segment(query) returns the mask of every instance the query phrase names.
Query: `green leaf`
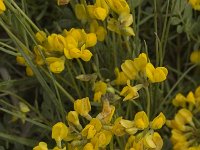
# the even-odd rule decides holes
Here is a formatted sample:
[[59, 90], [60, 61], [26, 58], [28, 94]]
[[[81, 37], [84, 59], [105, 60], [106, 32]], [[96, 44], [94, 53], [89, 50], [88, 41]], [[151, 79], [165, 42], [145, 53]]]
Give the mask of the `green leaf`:
[[177, 17], [172, 17], [171, 20], [171, 24], [173, 25], [177, 25], [181, 23], [181, 20]]

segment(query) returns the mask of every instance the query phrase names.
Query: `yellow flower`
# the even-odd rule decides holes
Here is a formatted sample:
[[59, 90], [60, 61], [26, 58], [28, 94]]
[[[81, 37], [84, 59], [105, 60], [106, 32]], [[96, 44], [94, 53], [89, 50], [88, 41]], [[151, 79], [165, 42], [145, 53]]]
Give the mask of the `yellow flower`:
[[[193, 63], [200, 63], [200, 51], [193, 51], [190, 56], [190, 61]], [[199, 5], [200, 7], [200, 4]]]
[[136, 99], [137, 98], [139, 97], [139, 93], [137, 92], [144, 86], [141, 84], [139, 84], [135, 86], [131, 86], [130, 84], [130, 80], [127, 81], [127, 86], [124, 87], [120, 93], [120, 95], [125, 96], [125, 99], [124, 97], [123, 101]]
[[3, 0], [0, 0], [0, 14], [2, 14], [6, 9], [5, 5], [4, 4]]
[[199, 10], [200, 12], [200, 1], [198, 0], [189, 0], [189, 2], [195, 10]]
[[88, 17], [87, 18], [87, 13], [85, 8], [83, 4], [76, 4], [75, 7], [75, 12], [77, 19], [78, 19], [84, 22], [86, 21]]
[[159, 133], [158, 132], [154, 132], [153, 135], [153, 142], [154, 142], [156, 146], [155, 150], [161, 150], [163, 146], [163, 141]]
[[136, 114], [134, 118], [134, 123], [136, 128], [137, 126], [137, 128], [142, 130], [148, 127], [149, 125], [149, 120], [145, 112], [143, 111], [141, 111], [137, 113]]
[[93, 147], [92, 143], [87, 143], [83, 148], [83, 150], [94, 150], [94, 145]]
[[49, 64], [49, 68], [51, 72], [56, 73], [60, 73], [64, 70], [65, 66], [64, 67], [65, 59], [63, 57], [59, 58], [55, 57], [49, 57], [47, 58], [46, 59], [47, 63]]
[[104, 41], [104, 40], [106, 36], [107, 32], [104, 28], [105, 27], [99, 26], [99, 25], [97, 21], [96, 20], [92, 20], [94, 21], [91, 21], [90, 26], [90, 32], [95, 33], [97, 37], [97, 40], [100, 41]]
[[97, 39], [96, 34], [92, 33], [86, 34], [84, 30], [78, 29], [71, 29], [68, 33], [66, 30], [65, 34], [66, 46], [64, 49], [64, 55], [65, 55], [67, 59], [80, 58], [85, 61], [89, 61], [91, 59], [92, 55], [92, 53], [87, 49], [85, 48], [90, 47], [91, 47], [95, 45], [97, 43]]
[[168, 73], [168, 70], [164, 67], [160, 67], [154, 68], [154, 66], [150, 63], [149, 62], [146, 66], [146, 74], [150, 81], [150, 82], [154, 83], [158, 82], [162, 82], [162, 81], [166, 80], [166, 77]]
[[41, 54], [41, 53], [45, 53], [46, 51], [46, 50], [43, 46], [39, 45], [35, 45], [37, 46], [34, 46], [35, 60], [36, 64], [39, 65], [43, 65], [44, 64], [44, 60]]
[[17, 63], [24, 66], [26, 63], [25, 59], [23, 59], [25, 58], [21, 56], [17, 56], [16, 59]]
[[115, 110], [115, 106], [111, 105], [110, 105], [108, 100], [104, 100], [103, 103], [103, 107], [102, 112], [98, 114], [96, 118], [97, 118], [104, 124], [109, 124], [113, 116]]
[[195, 96], [196, 98], [200, 97], [200, 86], [198, 86], [195, 91]]
[[121, 68], [124, 73], [130, 80], [134, 80], [136, 77], [138, 72], [137, 71], [135, 67], [134, 66], [134, 61], [130, 60], [126, 60], [121, 66]]
[[120, 122], [122, 119], [122, 117], [118, 117], [115, 121], [113, 127], [112, 128], [112, 132], [117, 136], [122, 136], [126, 133], [125, 130], [125, 129]]
[[115, 68], [115, 72], [116, 78], [114, 81], [115, 84], [118, 85], [122, 85], [126, 84], [128, 79], [124, 72], [122, 71], [120, 72], [118, 68]]
[[34, 147], [33, 150], [48, 150], [47, 145], [45, 142], [39, 142], [38, 146]]
[[62, 35], [56, 34], [50, 34], [52, 35], [48, 36], [48, 43], [50, 47], [50, 49], [48, 50], [54, 51], [63, 52], [65, 47], [66, 47], [66, 43], [65, 39]]
[[75, 111], [70, 111], [66, 117], [67, 120], [76, 126], [79, 126], [80, 124], [78, 116], [78, 113]]
[[99, 119], [95, 118], [93, 118], [87, 126], [86, 124], [86, 127], [82, 130], [81, 134], [83, 135], [81, 136], [85, 136], [88, 138], [86, 139], [90, 139], [93, 138], [95, 134], [101, 130], [102, 126], [102, 125]]
[[26, 68], [26, 72], [27, 76], [33, 76], [34, 74], [31, 68], [27, 66]]
[[120, 124], [124, 127], [126, 132], [129, 134], [134, 134], [139, 130], [135, 127], [134, 126], [134, 121], [133, 121], [122, 119], [121, 121], [120, 119]]
[[188, 110], [184, 108], [182, 108], [182, 110], [181, 108], [175, 116], [175, 121], [181, 124], [185, 125], [187, 123], [192, 123], [192, 117], [193, 117], [192, 113]]
[[144, 137], [144, 144], [146, 148], [147, 146], [148, 150], [150, 148], [155, 149], [156, 147], [156, 146], [153, 140], [153, 133], [147, 133]]
[[178, 93], [172, 101], [173, 105], [177, 107], [179, 106], [184, 107], [186, 106], [186, 97], [180, 93]]
[[19, 102], [19, 107], [21, 112], [26, 113], [30, 111], [29, 107], [24, 103], [23, 102]]
[[37, 41], [40, 43], [42, 43], [47, 39], [46, 34], [44, 31], [38, 31], [35, 36], [36, 36]]
[[85, 46], [88, 47], [92, 47], [96, 45], [97, 41], [97, 39], [96, 34], [92, 33], [88, 33], [90, 34], [86, 34], [86, 42]]
[[187, 96], [186, 99], [186, 101], [190, 104], [195, 105], [196, 101], [195, 103], [195, 96], [193, 92], [191, 91], [190, 91]]
[[110, 142], [112, 137], [112, 133], [110, 131], [104, 130], [102, 130], [94, 136], [91, 140], [91, 142], [95, 147], [96, 148], [105, 148]]
[[132, 27], [129, 26], [133, 23], [133, 19], [132, 14], [123, 13], [119, 16], [118, 20], [114, 19], [115, 18], [111, 18], [108, 20], [108, 24], [107, 28], [111, 31], [116, 32], [118, 34], [120, 34], [128, 36], [134, 36], [135, 34]]
[[80, 58], [84, 61], [90, 61], [90, 60], [93, 55], [89, 50], [85, 49], [81, 49], [81, 53]]
[[157, 117], [153, 119], [153, 121], [151, 123], [151, 128], [155, 130], [158, 129], [162, 128], [163, 124], [164, 125], [166, 121], [166, 119], [163, 113], [161, 112]]
[[67, 126], [63, 123], [61, 122], [59, 122], [55, 124], [52, 128], [52, 139], [55, 139], [56, 141], [60, 141], [67, 137], [68, 133], [68, 129], [69, 130]]
[[139, 73], [139, 71], [143, 71], [144, 73], [145, 69], [145, 68], [147, 64], [147, 59], [148, 59], [146, 54], [145, 53], [141, 53], [137, 58], [135, 58], [133, 63], [134, 63], [135, 70], [136, 69]]
[[53, 150], [66, 150], [66, 147], [62, 148], [60, 148], [56, 146], [56, 147], [53, 148]]
[[137, 79], [136, 78], [139, 72], [144, 72], [147, 64], [147, 55], [145, 53], [141, 53], [140, 55], [133, 60], [126, 60], [121, 66], [122, 70], [127, 77], [131, 80]]
[[87, 8], [89, 15], [92, 19], [97, 19], [103, 21], [104, 21], [108, 14], [108, 7], [104, 0], [97, 0], [95, 4], [93, 5], [88, 5]]
[[94, 96], [94, 101], [100, 102], [101, 96], [106, 93], [107, 88], [107, 84], [106, 83], [102, 81], [99, 81], [94, 84], [94, 89], [93, 89], [95, 93]]
[[84, 117], [88, 115], [89, 111], [91, 111], [91, 107], [90, 102], [88, 97], [81, 99], [77, 99], [74, 103], [74, 110], [79, 114], [82, 116], [84, 116]]
[[130, 12], [130, 9], [128, 3], [127, 4], [126, 0], [105, 0], [110, 8], [115, 12], [118, 14], [125, 13], [123, 12], [128, 13]]

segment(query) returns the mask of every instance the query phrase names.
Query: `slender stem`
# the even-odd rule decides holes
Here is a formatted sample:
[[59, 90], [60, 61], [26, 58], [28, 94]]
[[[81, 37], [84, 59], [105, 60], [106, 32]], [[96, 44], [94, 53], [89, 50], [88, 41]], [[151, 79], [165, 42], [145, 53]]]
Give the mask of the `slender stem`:
[[150, 117], [151, 101], [150, 94], [149, 92], [149, 88], [148, 87], [144, 87], [146, 93], [147, 99], [147, 116]]

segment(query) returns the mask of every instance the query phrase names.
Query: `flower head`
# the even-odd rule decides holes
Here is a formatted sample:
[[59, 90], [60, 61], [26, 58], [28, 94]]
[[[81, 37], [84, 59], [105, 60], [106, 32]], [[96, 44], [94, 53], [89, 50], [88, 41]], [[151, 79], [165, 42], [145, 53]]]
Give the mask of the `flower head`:
[[67, 137], [68, 133], [68, 129], [69, 130], [67, 126], [63, 123], [61, 122], [59, 122], [55, 124], [52, 128], [52, 139], [55, 139], [56, 141], [60, 141]]
[[47, 145], [45, 142], [39, 142], [38, 146], [34, 147], [33, 150], [48, 150]]

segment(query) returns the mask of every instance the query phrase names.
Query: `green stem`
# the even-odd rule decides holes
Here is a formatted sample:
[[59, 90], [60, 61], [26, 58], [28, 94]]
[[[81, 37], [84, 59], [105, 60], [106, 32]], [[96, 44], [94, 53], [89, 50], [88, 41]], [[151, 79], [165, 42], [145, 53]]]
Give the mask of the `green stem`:
[[147, 116], [150, 117], [151, 101], [150, 94], [149, 92], [149, 88], [148, 87], [144, 87], [146, 93], [147, 99]]

